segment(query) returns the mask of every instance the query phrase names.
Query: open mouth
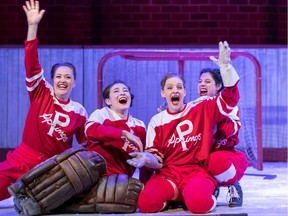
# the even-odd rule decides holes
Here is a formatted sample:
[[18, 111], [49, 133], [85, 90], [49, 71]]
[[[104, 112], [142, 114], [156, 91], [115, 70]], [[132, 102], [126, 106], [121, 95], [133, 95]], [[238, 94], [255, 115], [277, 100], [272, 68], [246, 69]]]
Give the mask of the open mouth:
[[126, 104], [127, 102], [127, 98], [126, 97], [123, 97], [119, 98], [119, 103], [122, 104]]
[[171, 101], [173, 105], [178, 105], [180, 100], [180, 97], [177, 95], [175, 95], [171, 97]]
[[205, 88], [201, 88], [200, 91], [200, 96], [207, 96], [208, 94], [208, 90]]
[[206, 96], [208, 93], [208, 91], [206, 90], [201, 90], [200, 92], [200, 96]]

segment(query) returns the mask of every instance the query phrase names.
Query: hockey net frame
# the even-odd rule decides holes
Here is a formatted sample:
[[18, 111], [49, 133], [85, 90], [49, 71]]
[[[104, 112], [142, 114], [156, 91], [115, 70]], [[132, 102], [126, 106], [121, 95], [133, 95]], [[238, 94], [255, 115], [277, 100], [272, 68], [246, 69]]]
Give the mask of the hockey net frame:
[[[219, 52], [209, 51], [195, 51], [153, 50], [115, 50], [104, 55], [99, 62], [98, 66], [97, 75], [97, 107], [102, 109], [103, 103], [102, 99], [103, 83], [103, 73], [105, 65], [110, 59], [116, 56], [120, 57], [125, 60], [144, 61], [178, 61], [178, 73], [184, 77], [184, 67], [185, 61], [211, 61], [209, 57], [212, 56], [218, 56]], [[255, 128], [257, 151], [256, 155], [257, 155], [256, 161], [249, 161], [249, 164], [258, 170], [263, 170], [263, 160], [262, 137], [262, 112], [261, 89], [261, 69], [260, 64], [256, 57], [249, 53], [244, 51], [233, 51], [231, 54], [231, 59], [232, 61], [240, 57], [246, 58], [251, 61], [255, 68], [256, 102], [256, 117]], [[241, 120], [241, 113], [240, 118]]]

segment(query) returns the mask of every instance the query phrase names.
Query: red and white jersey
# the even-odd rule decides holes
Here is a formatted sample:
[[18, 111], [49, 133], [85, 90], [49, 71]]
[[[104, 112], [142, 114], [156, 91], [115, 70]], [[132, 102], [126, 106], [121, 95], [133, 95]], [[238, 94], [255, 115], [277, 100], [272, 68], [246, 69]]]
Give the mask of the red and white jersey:
[[167, 168], [170, 170], [176, 170], [184, 165], [193, 164], [203, 164], [208, 157], [212, 147], [214, 125], [224, 120], [233, 110], [236, 106], [239, 100], [239, 92], [236, 84], [234, 87], [226, 87], [221, 93], [214, 97], [203, 98], [187, 103], [183, 109], [177, 113], [169, 113], [168, 109], [159, 113], [152, 117], [147, 129], [146, 150], [147, 151], [155, 155], [163, 165], [163, 168]]
[[215, 129], [216, 131], [213, 138], [213, 151], [220, 150], [233, 150], [235, 145], [237, 145], [239, 142], [238, 134], [241, 127], [241, 124], [239, 116], [239, 111], [238, 107], [235, 107], [232, 112], [228, 115], [229, 116], [217, 124]]
[[69, 99], [69, 102], [64, 102], [57, 99], [54, 95], [53, 87], [45, 80], [43, 69], [42, 69], [38, 59], [38, 52], [37, 48], [38, 44], [38, 40], [25, 41], [25, 57], [26, 79], [26, 85], [30, 100], [30, 105], [24, 129], [22, 142], [49, 157], [56, 155], [71, 147], [74, 134], [79, 144], [84, 144], [87, 140], [84, 130], [86, 121], [88, 116], [84, 107], [80, 104]]
[[136, 147], [126, 139], [122, 138], [122, 130], [126, 130], [135, 135], [139, 137], [142, 142], [144, 146], [141, 148], [144, 149], [145, 147], [146, 129], [144, 122], [140, 120], [129, 115], [127, 119], [124, 120], [120, 118], [118, 114], [109, 108], [105, 106], [104, 108], [95, 110], [89, 117], [85, 129], [86, 134], [88, 138], [89, 142], [86, 148], [92, 151], [94, 151], [100, 154], [105, 158], [107, 166], [107, 170], [106, 175], [115, 174], [119, 174], [124, 173], [130, 176], [132, 176], [136, 168], [130, 165], [125, 161], [132, 158], [128, 154], [135, 151], [140, 151], [140, 149]]

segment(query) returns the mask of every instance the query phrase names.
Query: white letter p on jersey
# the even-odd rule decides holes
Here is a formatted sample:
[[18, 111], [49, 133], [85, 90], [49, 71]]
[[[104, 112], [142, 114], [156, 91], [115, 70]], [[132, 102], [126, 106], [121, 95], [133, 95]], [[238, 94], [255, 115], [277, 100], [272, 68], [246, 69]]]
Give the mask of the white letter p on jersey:
[[[186, 142], [184, 138], [184, 136], [189, 134], [191, 133], [193, 129], [193, 125], [191, 121], [187, 120], [186, 120], [182, 122], [181, 122], [177, 125], [176, 130], [178, 134], [181, 141], [181, 146], [182, 144], [183, 151], [187, 150], [187, 147]], [[181, 127], [184, 125], [187, 125], [188, 127], [188, 129], [184, 131], [181, 131]]]
[[[55, 111], [56, 113], [53, 121], [51, 125], [50, 129], [48, 133], [51, 137], [53, 133], [53, 130], [54, 132], [56, 126], [58, 125], [62, 127], [65, 127], [69, 125], [70, 121], [70, 119], [68, 115]], [[60, 121], [60, 117], [62, 117], [66, 120], [64, 121]]]

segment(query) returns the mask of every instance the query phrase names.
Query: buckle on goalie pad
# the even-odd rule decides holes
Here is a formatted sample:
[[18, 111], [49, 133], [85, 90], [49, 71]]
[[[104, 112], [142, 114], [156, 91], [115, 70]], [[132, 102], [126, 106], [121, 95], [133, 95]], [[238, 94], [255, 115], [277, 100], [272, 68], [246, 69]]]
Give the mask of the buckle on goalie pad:
[[132, 213], [136, 212], [137, 208], [138, 197], [144, 186], [142, 182], [138, 179], [132, 178], [125, 174], [111, 174], [113, 175], [101, 177], [96, 185], [89, 190], [79, 195], [74, 197], [66, 203], [58, 208], [57, 211], [62, 213], [66, 212], [75, 213]]
[[97, 183], [99, 179], [106, 171], [106, 163], [103, 157], [97, 153], [89, 151], [83, 147], [75, 147], [67, 150], [62, 153], [51, 158], [34, 167], [30, 171], [25, 174], [16, 182], [8, 187], [8, 191], [14, 198], [14, 204], [15, 210], [19, 213], [23, 212], [26, 215], [39, 215], [44, 214], [56, 208], [74, 196], [77, 195], [90, 188]]

